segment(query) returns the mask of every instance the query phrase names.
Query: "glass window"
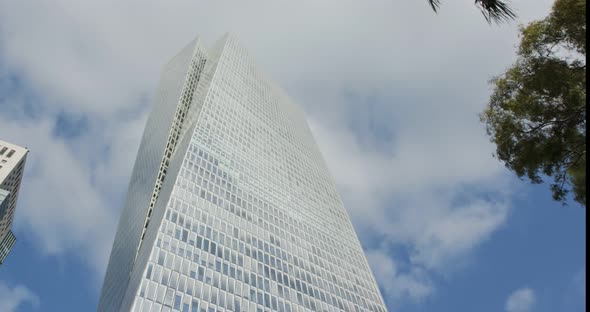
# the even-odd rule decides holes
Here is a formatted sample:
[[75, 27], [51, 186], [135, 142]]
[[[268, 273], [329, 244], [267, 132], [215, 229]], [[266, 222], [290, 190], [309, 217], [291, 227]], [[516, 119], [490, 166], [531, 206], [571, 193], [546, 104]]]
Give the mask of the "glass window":
[[197, 300], [193, 299], [192, 302], [191, 308], [191, 312], [198, 312], [199, 304], [199, 302]]
[[165, 296], [164, 303], [164, 304], [168, 306], [172, 306], [174, 298], [174, 291], [172, 288], [168, 288], [168, 289]]
[[180, 310], [181, 302], [181, 298], [182, 298], [180, 294], [178, 294], [175, 296], [174, 305], [174, 309]]

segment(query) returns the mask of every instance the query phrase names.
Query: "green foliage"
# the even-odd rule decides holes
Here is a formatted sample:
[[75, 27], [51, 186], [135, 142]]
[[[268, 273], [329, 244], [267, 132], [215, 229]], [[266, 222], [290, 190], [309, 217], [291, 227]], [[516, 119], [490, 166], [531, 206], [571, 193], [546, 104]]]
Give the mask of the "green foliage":
[[[475, 0], [476, 7], [477, 5], [488, 23], [494, 22], [498, 23], [503, 22], [507, 22], [515, 19], [516, 15], [510, 7], [505, 1], [497, 0]], [[428, 0], [429, 4], [436, 13], [442, 1], [439, 0]]]
[[534, 22], [520, 29], [521, 42], [517, 53], [519, 58], [506, 72], [492, 81], [494, 89], [486, 109], [481, 115], [481, 119], [485, 124], [492, 142], [496, 144], [496, 157], [520, 177], [526, 177], [533, 183], [543, 183], [542, 176], [552, 177], [553, 181], [551, 188], [554, 199], [564, 203], [568, 193], [573, 192], [575, 200], [586, 207], [586, 5], [586, 0], [556, 0], [548, 18]]

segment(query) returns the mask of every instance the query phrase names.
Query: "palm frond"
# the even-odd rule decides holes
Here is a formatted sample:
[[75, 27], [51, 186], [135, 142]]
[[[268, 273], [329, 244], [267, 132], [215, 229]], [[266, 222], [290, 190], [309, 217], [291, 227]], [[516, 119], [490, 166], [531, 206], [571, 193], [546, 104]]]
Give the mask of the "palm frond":
[[478, 5], [484, 17], [489, 24], [493, 22], [497, 23], [508, 22], [516, 19], [516, 14], [505, 1], [497, 0], [475, 0], [476, 5]]
[[429, 3], [432, 8], [435, 12], [437, 12], [439, 7], [440, 7], [440, 0], [428, 0]]
[[[508, 22], [516, 19], [517, 15], [509, 6], [506, 1], [498, 0], [475, 0], [475, 3], [479, 8], [487, 22], [490, 23], [494, 22], [497, 23]], [[441, 5], [441, 0], [428, 0], [429, 4], [436, 13]]]

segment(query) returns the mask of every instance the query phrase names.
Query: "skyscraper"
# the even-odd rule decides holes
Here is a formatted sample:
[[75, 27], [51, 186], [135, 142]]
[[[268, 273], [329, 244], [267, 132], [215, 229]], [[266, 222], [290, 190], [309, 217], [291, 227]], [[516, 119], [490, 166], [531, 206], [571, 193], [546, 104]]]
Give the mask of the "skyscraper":
[[100, 311], [387, 311], [360, 244], [301, 109], [255, 66], [254, 61], [231, 36], [226, 35], [207, 50], [198, 38], [187, 46], [165, 66], [153, 108], [147, 122], [133, 170], [126, 201], [117, 230], [99, 302]]
[[19, 190], [21, 182], [28, 150], [22, 147], [6, 142], [0, 140], [0, 264], [2, 264], [16, 241], [15, 237], [11, 230]]

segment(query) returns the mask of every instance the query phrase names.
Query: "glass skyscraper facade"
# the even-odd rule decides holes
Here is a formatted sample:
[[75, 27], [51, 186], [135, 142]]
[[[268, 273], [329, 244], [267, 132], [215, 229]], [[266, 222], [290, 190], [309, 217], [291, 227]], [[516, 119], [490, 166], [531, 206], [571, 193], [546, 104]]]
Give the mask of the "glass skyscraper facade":
[[387, 311], [360, 244], [301, 109], [256, 67], [253, 60], [231, 35], [226, 35], [206, 50], [199, 39], [194, 40], [165, 66], [153, 110], [148, 119], [132, 174], [126, 201], [117, 231], [99, 302], [100, 311]]

